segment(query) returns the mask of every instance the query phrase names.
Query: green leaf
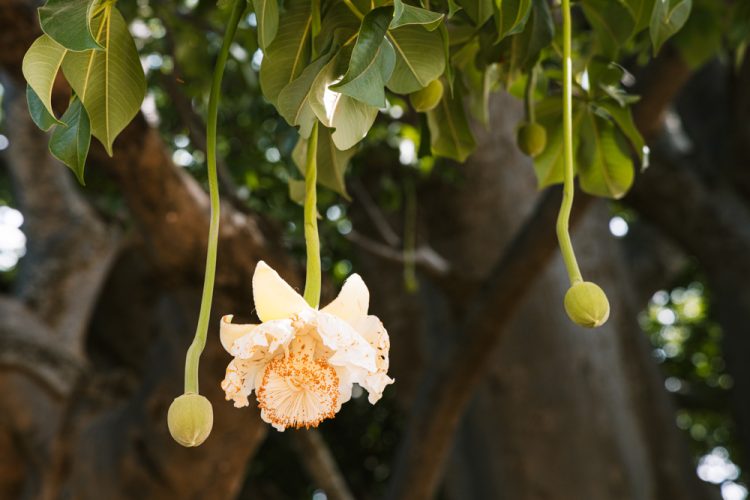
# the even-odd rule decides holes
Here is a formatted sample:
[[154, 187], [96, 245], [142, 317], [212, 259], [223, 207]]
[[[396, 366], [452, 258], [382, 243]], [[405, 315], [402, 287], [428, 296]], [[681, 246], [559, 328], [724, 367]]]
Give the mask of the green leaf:
[[443, 42], [440, 30], [428, 31], [421, 26], [413, 25], [408, 25], [389, 31], [388, 38], [396, 53], [396, 65], [386, 86], [392, 91], [399, 94], [409, 94], [422, 88], [444, 73], [446, 62], [445, 52], [441, 49]]
[[692, 7], [692, 0], [656, 0], [652, 15], [650, 22], [650, 35], [655, 55], [657, 54], [662, 46], [667, 40], [681, 29], [686, 22], [690, 14]]
[[300, 126], [300, 134], [304, 137], [309, 136], [316, 118], [310, 105], [310, 97], [314, 91], [314, 84], [319, 74], [330, 60], [332, 55], [330, 53], [315, 60], [302, 71], [301, 75], [279, 92], [277, 107], [279, 112], [291, 126]]
[[258, 46], [265, 51], [274, 39], [278, 30], [279, 18], [278, 4], [277, 0], [252, 0], [254, 10], [256, 17], [258, 37]]
[[65, 56], [68, 51], [47, 35], [43, 34], [33, 42], [24, 57], [22, 65], [22, 72], [28, 84], [40, 99], [49, 114], [55, 116], [51, 105], [52, 91], [55, 79]]
[[554, 34], [554, 23], [546, 0], [533, 0], [533, 6], [530, 17], [523, 32], [517, 36], [517, 40], [513, 47], [513, 60], [512, 67], [519, 68], [527, 72], [536, 65], [542, 50], [551, 44]]
[[495, 19], [498, 35], [497, 42], [507, 36], [519, 33], [523, 30], [529, 16], [531, 8], [531, 0], [495, 0]]
[[312, 19], [309, 3], [304, 1], [292, 2], [284, 16], [284, 21], [280, 26], [276, 37], [265, 52], [260, 71], [260, 82], [262, 91], [266, 98], [275, 105], [281, 90], [298, 77], [309, 63], [311, 55], [310, 44]]
[[464, 10], [477, 27], [481, 27], [493, 14], [493, 0], [456, 0], [457, 2]]
[[364, 18], [349, 61], [348, 68], [341, 81], [331, 86], [331, 89], [377, 107], [386, 107], [384, 87], [394, 70], [396, 57], [392, 46], [385, 38], [386, 33], [394, 11], [389, 7], [382, 7], [370, 11]]
[[634, 177], [634, 171], [632, 159], [623, 149], [617, 140], [615, 127], [611, 122], [598, 116], [589, 110], [585, 115], [577, 132], [580, 137], [580, 146], [578, 150], [576, 167], [581, 188], [585, 192], [597, 196], [618, 199], [625, 195], [633, 183]]
[[624, 107], [612, 102], [600, 102], [598, 104], [614, 122], [630, 143], [633, 149], [636, 153], [641, 163], [641, 169], [647, 168], [649, 160], [647, 147], [644, 140], [633, 121], [631, 110], [629, 107]]
[[358, 33], [361, 23], [359, 19], [346, 7], [344, 3], [336, 1], [327, 8], [324, 15], [321, 20], [321, 30], [314, 42], [316, 53], [321, 54], [328, 51], [332, 43], [338, 40], [347, 40], [354, 36]]
[[439, 105], [427, 113], [428, 123], [431, 140], [431, 148], [433, 155], [450, 158], [463, 163], [477, 146], [467, 120], [460, 89], [456, 88], [453, 97], [446, 91]]
[[109, 155], [112, 155], [112, 145], [117, 136], [133, 118], [139, 110], [146, 92], [146, 81], [134, 42], [130, 35], [125, 21], [119, 11], [113, 7], [109, 7], [104, 14], [94, 21], [94, 28], [97, 33], [97, 40], [104, 46], [105, 50], [92, 50], [84, 52], [67, 52], [62, 65], [63, 71], [68, 81], [85, 108], [90, 118], [92, 134], [104, 145]]
[[73, 171], [81, 185], [85, 185], [84, 178], [84, 168], [90, 144], [91, 134], [89, 118], [79, 99], [75, 97], [62, 117], [63, 126], [56, 127], [51, 137], [49, 145], [50, 152]]
[[[542, 153], [534, 159], [534, 167], [539, 189], [563, 182], [564, 176], [563, 135], [561, 99], [558, 97], [545, 99], [536, 105], [536, 121], [543, 126], [547, 133], [547, 144]], [[583, 115], [583, 108], [574, 100], [573, 125], [573, 154], [575, 155], [579, 147], [579, 136], [577, 129]]]
[[394, 0], [394, 13], [393, 18], [390, 24], [390, 28], [393, 29], [407, 25], [420, 25], [429, 31], [437, 29], [445, 16], [439, 13], [407, 4], [400, 0]]
[[375, 120], [378, 112], [377, 108], [364, 103], [352, 97], [331, 90], [329, 86], [340, 77], [347, 59], [346, 52], [342, 52], [332, 60], [320, 74], [312, 86], [313, 92], [309, 103], [320, 122], [329, 128], [334, 129], [332, 139], [336, 147], [340, 150], [347, 150], [352, 148], [365, 137]]
[[101, 49], [102, 47], [95, 39], [90, 27], [93, 10], [100, 3], [96, 0], [47, 0], [46, 4], [38, 9], [40, 23], [42, 30], [59, 44], [72, 51], [83, 51], [93, 49]]
[[631, 36], [635, 30], [636, 22], [627, 8], [620, 1], [610, 0], [582, 0], [584, 14], [594, 29], [600, 44], [602, 53], [607, 57], [614, 59], [620, 48]]
[[[718, 3], [704, 1], [695, 3], [687, 21], [680, 31], [673, 38], [673, 44], [678, 49], [683, 60], [693, 69], [697, 69], [721, 51], [726, 35], [725, 19], [731, 15], [726, 12], [725, 6]], [[745, 23], [750, 30], [750, 15], [745, 15]], [[750, 9], [750, 2], [747, 7]]]
[[44, 104], [30, 85], [27, 85], [26, 92], [27, 104], [33, 121], [42, 131], [47, 131], [54, 126], [61, 123], [61, 122], [48, 112]]
[[648, 27], [649, 25], [656, 0], [624, 0], [625, 7], [630, 11], [631, 15], [635, 21], [635, 33], [639, 32]]
[[[350, 199], [346, 189], [345, 176], [351, 158], [356, 152], [356, 148], [343, 151], [337, 149], [332, 139], [331, 130], [325, 127], [319, 127], [317, 153], [317, 170], [318, 176], [317, 181], [319, 185], [326, 187], [340, 194], [346, 198]], [[300, 172], [304, 175], [307, 150], [307, 140], [300, 138], [291, 155]]]

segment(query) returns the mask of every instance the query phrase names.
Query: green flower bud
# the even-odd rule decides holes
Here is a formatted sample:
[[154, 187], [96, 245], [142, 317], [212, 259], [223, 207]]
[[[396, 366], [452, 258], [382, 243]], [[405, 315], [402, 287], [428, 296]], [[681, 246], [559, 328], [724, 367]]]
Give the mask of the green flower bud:
[[444, 90], [442, 82], [438, 79], [432, 81], [425, 87], [409, 95], [410, 102], [416, 111], [421, 112], [429, 111], [435, 108], [439, 103], [442, 98]]
[[567, 313], [571, 320], [577, 324], [584, 327], [593, 328], [603, 325], [608, 319], [610, 312], [610, 308], [608, 300], [603, 290], [597, 284], [590, 282], [578, 282], [569, 288], [564, 299], [564, 306]]
[[208, 399], [196, 393], [188, 393], [180, 396], [173, 401], [168, 410], [168, 428], [173, 438], [181, 445], [187, 447], [193, 447], [201, 445], [207, 438], [212, 430], [213, 420], [212, 406]]
[[543, 152], [546, 146], [547, 135], [544, 127], [538, 123], [534, 122], [535, 123], [524, 123], [518, 128], [517, 135], [517, 143], [520, 150], [525, 154], [534, 158]]

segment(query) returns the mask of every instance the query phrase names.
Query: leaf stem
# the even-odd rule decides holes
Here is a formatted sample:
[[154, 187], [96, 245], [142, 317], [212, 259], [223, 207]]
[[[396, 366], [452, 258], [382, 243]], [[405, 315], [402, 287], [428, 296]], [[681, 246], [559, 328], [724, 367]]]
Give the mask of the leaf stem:
[[574, 252], [569, 231], [569, 221], [573, 203], [574, 193], [573, 139], [572, 120], [572, 69], [571, 40], [572, 36], [570, 0], [562, 0], [563, 48], [563, 145], [564, 175], [563, 198], [557, 221], [557, 234], [562, 254], [571, 284], [582, 281], [582, 276]]
[[214, 286], [220, 218], [220, 203], [216, 163], [216, 141], [218, 106], [222, 79], [225, 65], [228, 58], [229, 49], [245, 7], [245, 0], [233, 0], [232, 10], [223, 41], [214, 69], [212, 84], [209, 98], [207, 124], [207, 167], [211, 213], [210, 220], [204, 282], [199, 317], [195, 335], [186, 355], [185, 374], [185, 393], [199, 393], [198, 377], [200, 356], [205, 346]]
[[320, 247], [317, 220], [317, 158], [318, 130], [319, 122], [316, 120], [307, 144], [305, 176], [304, 225], [307, 259], [304, 298], [310, 306], [317, 309], [319, 304], [321, 289], [321, 270]]

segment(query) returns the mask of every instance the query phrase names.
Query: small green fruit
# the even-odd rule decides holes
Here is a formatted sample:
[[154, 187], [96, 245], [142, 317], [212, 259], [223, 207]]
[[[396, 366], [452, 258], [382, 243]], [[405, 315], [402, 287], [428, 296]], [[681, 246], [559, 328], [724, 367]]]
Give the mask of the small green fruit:
[[168, 428], [173, 438], [181, 445], [187, 447], [193, 447], [201, 445], [207, 438], [212, 430], [213, 420], [213, 413], [211, 404], [207, 398], [195, 393], [188, 393], [180, 396], [173, 401], [168, 410]]
[[438, 79], [432, 81], [425, 87], [409, 95], [410, 102], [416, 111], [421, 112], [429, 111], [435, 108], [439, 103], [442, 98], [444, 90], [442, 82]]
[[517, 132], [517, 143], [520, 150], [527, 155], [533, 158], [537, 156], [543, 152], [546, 146], [547, 135], [544, 127], [538, 123], [534, 122], [535, 123], [523, 123], [519, 128]]
[[584, 327], [593, 328], [603, 325], [608, 319], [610, 312], [610, 308], [608, 300], [603, 290], [597, 284], [590, 282], [579, 282], [571, 286], [567, 292], [564, 299], [564, 306], [567, 313], [571, 320], [577, 324]]

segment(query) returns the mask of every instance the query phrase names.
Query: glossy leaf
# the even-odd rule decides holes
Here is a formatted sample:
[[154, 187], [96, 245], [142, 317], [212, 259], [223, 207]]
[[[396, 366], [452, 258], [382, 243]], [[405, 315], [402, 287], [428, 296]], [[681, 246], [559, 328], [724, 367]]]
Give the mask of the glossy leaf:
[[635, 22], [635, 31], [638, 32], [648, 27], [649, 25], [656, 0], [624, 0], [624, 5], [630, 12]]
[[349, 61], [348, 68], [341, 81], [331, 86], [331, 89], [377, 107], [385, 107], [385, 96], [384, 87], [394, 70], [396, 56], [392, 46], [385, 38], [394, 11], [389, 7], [381, 7], [371, 11], [364, 18]]
[[513, 46], [512, 64], [514, 68], [520, 68], [527, 72], [536, 64], [543, 49], [550, 45], [554, 36], [554, 23], [546, 0], [533, 0], [530, 17], [523, 32], [518, 35], [518, 40]]
[[100, 3], [95, 0], [47, 0], [46, 4], [38, 9], [40, 23], [42, 30], [59, 44], [72, 51], [83, 51], [93, 49], [101, 49], [102, 47], [96, 40], [90, 28], [94, 8]]
[[310, 100], [310, 104], [318, 119], [327, 127], [333, 129], [332, 139], [336, 147], [340, 150], [347, 150], [353, 147], [365, 137], [375, 120], [378, 112], [377, 108], [364, 103], [347, 95], [331, 90], [330, 85], [341, 77], [342, 67], [348, 59], [346, 53], [340, 53], [338, 57], [332, 60], [320, 74], [312, 86], [313, 92]]
[[276, 104], [281, 90], [297, 78], [308, 64], [311, 56], [310, 45], [312, 19], [309, 3], [302, 1], [293, 2], [284, 14], [284, 21], [280, 26], [274, 41], [270, 44], [264, 55], [260, 70], [260, 81], [262, 92], [271, 103]]
[[642, 170], [647, 168], [649, 160], [648, 155], [648, 149], [643, 138], [635, 125], [630, 108], [621, 106], [615, 103], [609, 102], [603, 102], [598, 104], [614, 122], [622, 133], [627, 138], [640, 161]]
[[85, 108], [89, 116], [92, 134], [104, 145], [111, 156], [113, 141], [138, 112], [145, 95], [146, 81], [134, 42], [130, 35], [127, 25], [119, 11], [110, 6], [107, 13], [95, 20], [94, 27], [97, 33], [97, 40], [104, 46], [106, 50], [92, 50], [84, 52], [67, 52], [62, 67], [68, 81]]
[[429, 31], [437, 30], [445, 15], [418, 7], [407, 4], [401, 0], [394, 0], [394, 11], [393, 18], [390, 24], [390, 28], [393, 29], [407, 25], [420, 25]]
[[319, 74], [330, 60], [332, 54], [327, 54], [314, 61], [303, 70], [300, 76], [288, 85], [279, 93], [277, 107], [279, 112], [287, 121], [291, 125], [300, 127], [300, 135], [308, 137], [316, 118], [310, 105], [310, 97], [314, 91], [313, 85]]
[[[334, 191], [349, 199], [345, 183], [345, 176], [351, 157], [356, 153], [356, 148], [343, 151], [337, 149], [333, 141], [330, 128], [319, 127], [317, 153], [317, 164], [318, 184]], [[292, 153], [293, 159], [300, 172], [304, 175], [307, 147], [307, 140], [300, 138]]]
[[683, 27], [689, 17], [692, 7], [692, 0], [656, 0], [650, 23], [650, 35], [654, 51], [654, 53], [658, 53], [663, 44]]
[[61, 122], [48, 112], [44, 104], [34, 90], [27, 84], [26, 92], [27, 104], [33, 121], [42, 131], [47, 131], [54, 126], [61, 123]]
[[50, 152], [74, 172], [80, 184], [84, 185], [84, 168], [89, 149], [91, 137], [90, 121], [85, 109], [78, 98], [75, 97], [62, 117], [63, 126], [56, 127], [51, 137], [49, 145]]
[[633, 183], [634, 177], [634, 167], [631, 159], [618, 142], [614, 125], [609, 121], [598, 116], [590, 111], [586, 111], [577, 132], [580, 138], [580, 147], [578, 148], [576, 169], [579, 177], [580, 186], [583, 191], [596, 196], [618, 199], [625, 195]]
[[279, 24], [278, 0], [252, 0], [254, 12], [256, 17], [258, 37], [258, 45], [262, 50], [266, 50], [276, 36]]
[[[396, 52], [396, 64], [387, 86], [393, 92], [401, 94], [409, 94], [424, 87], [431, 81], [442, 75], [445, 69], [446, 61], [445, 51], [439, 49], [443, 43], [442, 35], [439, 30], [429, 31], [420, 26], [408, 25], [389, 31], [388, 38]], [[425, 47], [434, 47], [438, 50], [425, 50]]]
[[49, 114], [54, 116], [51, 102], [53, 85], [58, 72], [65, 57], [67, 50], [44, 33], [33, 42], [24, 57], [22, 65], [22, 72], [28, 84], [40, 99]]
[[478, 27], [483, 25], [493, 14], [493, 0], [456, 0], [476, 26]]
[[469, 126], [463, 105], [462, 94], [457, 87], [453, 97], [446, 92], [438, 106], [427, 114], [431, 140], [431, 148], [433, 155], [449, 158], [462, 162], [475, 150], [476, 143]]
[[[536, 105], [536, 118], [538, 123], [545, 127], [547, 138], [547, 144], [541, 154], [534, 159], [534, 167], [539, 189], [563, 182], [564, 172], [562, 113], [561, 101], [559, 97], [545, 99]], [[574, 100], [573, 127], [573, 150], [574, 156], [579, 148], [579, 135], [577, 131], [583, 115], [583, 110], [578, 102]]]
[[583, 0], [582, 5], [584, 14], [594, 29], [600, 44], [601, 52], [609, 58], [614, 58], [622, 45], [626, 42], [635, 31], [636, 23], [629, 10], [619, 1], [607, 0]]
[[528, 19], [532, 4], [531, 0], [495, 0], [495, 21], [498, 34], [497, 40], [501, 40], [507, 36], [519, 33], [522, 31]]

